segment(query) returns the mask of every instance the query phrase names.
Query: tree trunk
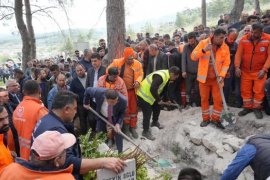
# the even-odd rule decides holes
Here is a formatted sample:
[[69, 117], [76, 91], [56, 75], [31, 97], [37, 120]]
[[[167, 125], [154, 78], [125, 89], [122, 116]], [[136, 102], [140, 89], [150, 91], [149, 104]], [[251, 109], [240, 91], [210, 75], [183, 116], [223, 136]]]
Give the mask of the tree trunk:
[[234, 6], [232, 10], [231, 11], [231, 19], [230, 23], [234, 23], [238, 22], [241, 16], [242, 12], [244, 8], [244, 0], [235, 0]]
[[261, 15], [260, 2], [259, 0], [255, 0], [255, 8], [256, 14], [257, 14]]
[[29, 35], [31, 47], [31, 55], [30, 53], [31, 59], [37, 58], [36, 57], [36, 42], [34, 30], [32, 23], [32, 15], [30, 1], [28, 0], [24, 0], [25, 4], [26, 15], [26, 19], [27, 27]]
[[201, 11], [202, 15], [201, 13], [202, 17], [202, 23], [204, 26], [205, 28], [206, 26], [206, 0], [202, 0], [201, 9]]
[[109, 64], [113, 59], [122, 57], [123, 55], [123, 51], [125, 47], [124, 43], [125, 39], [125, 15], [124, 0], [107, 0], [106, 18], [107, 24], [107, 31], [108, 51], [108, 56]]
[[15, 14], [16, 22], [18, 29], [19, 30], [22, 41], [22, 66], [24, 70], [26, 67], [27, 62], [31, 59], [30, 54], [30, 52], [31, 48], [29, 35], [24, 21], [23, 18], [23, 5], [22, 0], [15, 0], [15, 5], [14, 3], [15, 9]]

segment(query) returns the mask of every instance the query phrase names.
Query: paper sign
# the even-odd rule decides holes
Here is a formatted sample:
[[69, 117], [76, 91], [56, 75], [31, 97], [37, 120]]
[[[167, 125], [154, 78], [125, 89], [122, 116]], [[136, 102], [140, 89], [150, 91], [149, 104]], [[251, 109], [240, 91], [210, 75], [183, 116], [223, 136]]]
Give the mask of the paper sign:
[[97, 170], [97, 180], [136, 180], [136, 166], [135, 159], [130, 159], [125, 161], [127, 165], [122, 173], [117, 174], [112, 171], [105, 169], [101, 169]]

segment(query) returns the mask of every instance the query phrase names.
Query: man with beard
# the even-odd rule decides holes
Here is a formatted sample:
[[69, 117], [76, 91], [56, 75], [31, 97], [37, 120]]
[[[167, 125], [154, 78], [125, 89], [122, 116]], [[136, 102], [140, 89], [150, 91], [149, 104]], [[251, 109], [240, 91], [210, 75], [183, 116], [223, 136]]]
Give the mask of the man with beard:
[[[199, 92], [198, 81], [196, 80], [197, 76], [198, 66], [198, 62], [194, 61], [192, 61], [190, 56], [192, 52], [197, 45], [198, 43], [196, 39], [196, 34], [193, 32], [192, 32], [188, 34], [188, 43], [184, 45], [182, 56], [182, 62], [181, 60], [182, 70], [182, 77], [183, 77], [185, 81], [186, 93], [186, 97], [187, 107], [193, 106], [191, 105], [195, 103], [198, 105], [200, 104], [198, 103], [199, 97]], [[194, 88], [195, 92], [194, 91], [194, 96], [191, 95], [192, 88]]]
[[12, 159], [11, 153], [8, 148], [7, 145], [7, 133], [9, 129], [9, 117], [7, 111], [4, 107], [0, 105], [0, 163], [0, 172], [1, 172], [3, 168], [4, 168], [13, 162], [13, 157]]
[[71, 81], [70, 90], [71, 91], [78, 95], [79, 99], [78, 97], [77, 114], [78, 115], [80, 122], [80, 133], [85, 134], [86, 134], [89, 128], [89, 124], [87, 120], [88, 112], [83, 106], [83, 102], [84, 94], [86, 86], [86, 74], [84, 66], [80, 64], [77, 64], [76, 67], [76, 71], [77, 77], [76, 77]]
[[262, 119], [263, 115], [261, 111], [262, 106], [261, 105], [265, 95], [264, 92], [264, 85], [267, 77], [267, 73], [270, 66], [270, 36], [262, 32], [264, 27], [260, 24], [253, 24], [251, 33], [246, 35], [240, 40], [238, 48], [235, 57], [235, 72], [237, 77], [241, 77], [241, 95], [243, 99], [243, 105], [244, 109], [237, 114], [240, 116], [244, 116], [249, 113], [253, 111], [257, 119]]

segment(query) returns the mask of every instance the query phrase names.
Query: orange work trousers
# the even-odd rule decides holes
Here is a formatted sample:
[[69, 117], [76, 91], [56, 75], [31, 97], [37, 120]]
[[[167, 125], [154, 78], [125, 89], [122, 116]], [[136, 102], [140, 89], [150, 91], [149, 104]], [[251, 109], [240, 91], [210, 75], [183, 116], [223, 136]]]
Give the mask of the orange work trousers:
[[263, 100], [265, 95], [264, 91], [264, 87], [266, 80], [267, 76], [265, 73], [265, 75], [262, 79], [258, 79], [258, 76], [259, 72], [252, 73], [244, 72], [242, 70], [241, 77], [241, 95], [243, 99], [243, 107], [249, 109], [259, 109], [261, 108], [261, 104]]
[[[222, 103], [222, 99], [220, 93], [219, 86], [216, 79], [207, 79], [205, 83], [203, 83], [199, 82], [199, 87], [201, 99], [201, 105], [203, 121], [209, 121], [210, 119], [213, 121], [220, 121], [220, 116], [222, 112], [223, 107]], [[210, 118], [210, 110], [209, 103], [210, 93], [212, 93], [213, 103], [214, 103], [212, 113]]]
[[125, 114], [124, 120], [124, 124], [129, 124], [131, 128], [135, 128], [137, 124], [137, 116], [138, 112], [137, 103], [137, 97], [135, 91], [135, 89], [126, 90], [128, 91], [128, 107]]

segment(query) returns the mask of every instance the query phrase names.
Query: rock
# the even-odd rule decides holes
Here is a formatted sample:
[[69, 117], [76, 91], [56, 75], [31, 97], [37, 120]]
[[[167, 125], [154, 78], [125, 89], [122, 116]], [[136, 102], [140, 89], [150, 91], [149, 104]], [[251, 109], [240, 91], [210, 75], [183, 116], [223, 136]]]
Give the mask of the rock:
[[227, 139], [223, 139], [222, 144], [225, 144], [223, 145], [227, 144], [232, 147], [234, 151], [238, 151], [242, 145], [244, 141], [241, 139], [234, 137]]
[[98, 152], [102, 152], [103, 153], [107, 152], [110, 148], [108, 147], [106, 143], [101, 143], [97, 149]]
[[233, 154], [235, 152], [232, 148], [232, 147], [227, 144], [224, 144], [223, 146], [224, 150], [225, 150]]
[[202, 142], [204, 146], [208, 149], [213, 152], [216, 152], [217, 150], [218, 149], [222, 147], [222, 146], [223, 145], [218, 142], [218, 138], [216, 136], [217, 134], [212, 133], [214, 134], [209, 134], [205, 136], [202, 137]]
[[215, 160], [213, 169], [215, 170], [213, 171], [217, 171], [217, 173], [219, 173], [221, 175], [230, 163], [232, 160], [234, 156], [233, 155], [231, 156], [226, 157], [226, 159], [218, 158]]
[[188, 122], [188, 124], [193, 126], [197, 126], [197, 123], [193, 121], [189, 121], [191, 122]]
[[155, 126], [151, 127], [151, 132], [154, 137], [157, 137], [159, 132], [159, 128]]
[[201, 145], [202, 143], [202, 137], [204, 137], [206, 133], [205, 131], [198, 129], [195, 131], [190, 131], [190, 141], [196, 145]]
[[190, 130], [189, 126], [184, 126], [183, 128], [183, 132], [184, 131], [186, 135], [190, 134]]
[[223, 159], [226, 159], [230, 157], [228, 156], [233, 156], [231, 155], [233, 154], [227, 151], [223, 148], [219, 148], [221, 149], [217, 149], [216, 153], [218, 156], [219, 157]]

